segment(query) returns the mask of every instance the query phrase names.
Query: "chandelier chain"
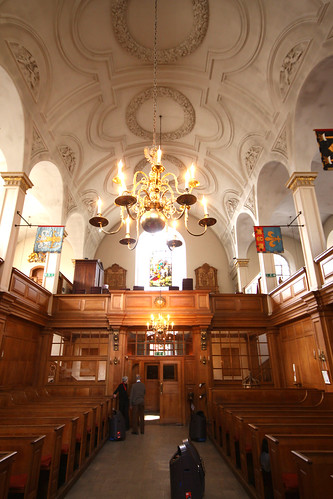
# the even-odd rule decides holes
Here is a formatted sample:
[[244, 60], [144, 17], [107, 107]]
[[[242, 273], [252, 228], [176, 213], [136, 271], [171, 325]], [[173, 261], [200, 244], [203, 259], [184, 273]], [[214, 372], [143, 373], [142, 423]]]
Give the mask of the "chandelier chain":
[[157, 23], [158, 19], [157, 18], [157, 0], [155, 0], [154, 21], [154, 35], [153, 58], [153, 146], [156, 147], [156, 130], [157, 110]]

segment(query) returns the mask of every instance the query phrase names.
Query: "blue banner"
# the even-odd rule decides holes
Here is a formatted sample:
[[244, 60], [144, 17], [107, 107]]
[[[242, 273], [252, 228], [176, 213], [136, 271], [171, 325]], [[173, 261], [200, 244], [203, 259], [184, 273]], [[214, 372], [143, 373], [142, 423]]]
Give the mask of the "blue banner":
[[47, 252], [52, 253], [59, 253], [61, 252], [64, 233], [64, 226], [38, 226], [36, 236], [34, 247], [34, 253], [45, 253]]
[[254, 229], [256, 242], [257, 252], [264, 253], [268, 252], [275, 253], [283, 253], [284, 251], [281, 232], [281, 228], [278, 226], [255, 226]]

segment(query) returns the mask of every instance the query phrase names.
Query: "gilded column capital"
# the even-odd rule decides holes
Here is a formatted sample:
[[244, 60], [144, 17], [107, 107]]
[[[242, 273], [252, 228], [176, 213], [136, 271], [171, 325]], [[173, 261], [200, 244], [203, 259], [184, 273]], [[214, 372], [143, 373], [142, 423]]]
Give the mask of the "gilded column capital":
[[24, 192], [25, 194], [28, 189], [33, 187], [33, 183], [32, 183], [27, 175], [23, 172], [1, 172], [0, 174], [4, 182], [4, 187], [17, 187], [21, 188]]
[[291, 176], [286, 184], [286, 187], [290, 189], [294, 192], [295, 192], [298, 187], [310, 186], [314, 186], [314, 182], [318, 174], [317, 172], [294, 172]]
[[249, 261], [249, 259], [241, 259], [235, 258], [234, 261], [234, 267], [248, 267]]

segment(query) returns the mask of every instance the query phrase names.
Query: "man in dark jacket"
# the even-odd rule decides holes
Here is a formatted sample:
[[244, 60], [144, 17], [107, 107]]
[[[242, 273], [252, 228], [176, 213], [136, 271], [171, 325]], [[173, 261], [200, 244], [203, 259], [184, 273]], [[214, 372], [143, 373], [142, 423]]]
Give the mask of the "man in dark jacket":
[[126, 430], [130, 429], [129, 428], [129, 400], [127, 388], [128, 377], [127, 376], [123, 376], [122, 381], [118, 386], [114, 392], [114, 397], [115, 399], [118, 393], [119, 399], [119, 410], [122, 414], [123, 415], [125, 420]]
[[136, 375], [136, 382], [132, 386], [130, 396], [130, 406], [132, 409], [132, 434], [138, 434], [138, 427], [139, 425], [141, 434], [145, 433], [144, 432], [144, 407], [145, 385], [141, 381], [140, 375]]

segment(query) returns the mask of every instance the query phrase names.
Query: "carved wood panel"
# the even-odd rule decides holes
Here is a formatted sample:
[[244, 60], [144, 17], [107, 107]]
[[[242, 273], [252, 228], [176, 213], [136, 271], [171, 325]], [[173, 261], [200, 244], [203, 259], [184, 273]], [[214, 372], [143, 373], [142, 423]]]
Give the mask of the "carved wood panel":
[[123, 268], [117, 264], [113, 264], [113, 265], [107, 268], [104, 273], [104, 281], [109, 287], [109, 289], [115, 289], [117, 290], [126, 289], [126, 278], [127, 270]]
[[206, 263], [196, 269], [195, 268], [196, 284], [196, 288], [201, 290], [206, 289], [218, 293], [219, 291], [217, 279], [217, 269], [213, 267]]

